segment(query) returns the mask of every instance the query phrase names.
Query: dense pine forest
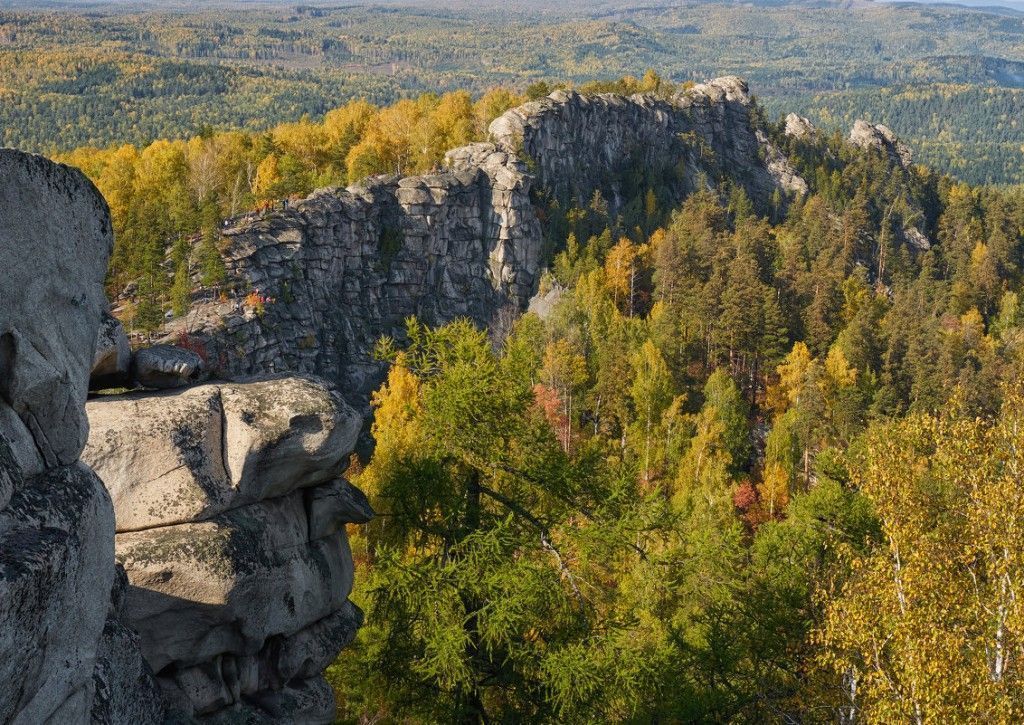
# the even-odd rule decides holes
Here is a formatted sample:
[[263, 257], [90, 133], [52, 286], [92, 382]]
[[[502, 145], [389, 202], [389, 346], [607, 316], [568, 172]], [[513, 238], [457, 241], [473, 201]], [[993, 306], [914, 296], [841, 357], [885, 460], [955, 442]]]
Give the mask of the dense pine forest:
[[1024, 109], [1023, 16], [1008, 10], [868, 2], [772, 2], [770, 14], [758, 5], [708, 2], [648, 7], [620, 2], [544, 4], [527, 0], [511, 4], [418, 2], [405, 6], [249, 3], [162, 4], [144, 9], [130, 3], [87, 3], [69, 7], [40, 0], [0, 11], [0, 144], [50, 153], [129, 142], [142, 147], [159, 138], [185, 138], [217, 129], [262, 132], [279, 123], [317, 117], [353, 98], [383, 105], [429, 92], [468, 91], [479, 97], [491, 86], [507, 86], [521, 93], [536, 82], [579, 84], [596, 79], [614, 79], [652, 67], [681, 82], [735, 73], [747, 78], [771, 115], [797, 110], [825, 128], [848, 128], [856, 117], [891, 126], [917, 150], [919, 160], [970, 183], [1013, 184], [1022, 182], [1024, 131], [1019, 121]]

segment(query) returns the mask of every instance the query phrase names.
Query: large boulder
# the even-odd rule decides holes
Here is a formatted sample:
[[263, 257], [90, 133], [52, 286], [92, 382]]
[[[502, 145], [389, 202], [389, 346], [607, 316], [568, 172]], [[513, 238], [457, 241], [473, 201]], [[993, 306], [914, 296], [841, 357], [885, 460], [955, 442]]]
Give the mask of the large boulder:
[[817, 129], [812, 122], [808, 119], [795, 113], [789, 113], [785, 119], [785, 127], [784, 131], [785, 135], [792, 138], [801, 139], [811, 138], [817, 134]]
[[161, 344], [139, 350], [135, 355], [132, 366], [135, 381], [144, 387], [159, 389], [167, 389], [184, 387], [196, 382], [203, 371], [203, 360], [196, 352], [168, 344]]
[[100, 397], [87, 404], [93, 431], [83, 457], [104, 477], [117, 513], [116, 553], [130, 580], [123, 611], [126, 622], [139, 633], [143, 657], [154, 672], [170, 711], [177, 716], [219, 719], [237, 716], [267, 722], [331, 722], [334, 702], [322, 673], [359, 628], [362, 613], [348, 600], [354, 568], [344, 525], [365, 522], [373, 515], [365, 496], [340, 476], [355, 445], [363, 420], [338, 393], [316, 378], [265, 376], [236, 382], [220, 382], [179, 391]]
[[[14, 497], [0, 514], [0, 654], [0, 722], [83, 722], [91, 710], [94, 691], [93, 675], [100, 650], [114, 576], [113, 515], [108, 496], [95, 475], [79, 463], [52, 469], [25, 480], [16, 482]], [[10, 473], [11, 461], [0, 438], [0, 464]]]
[[[4, 431], [20, 456], [27, 476], [40, 472], [46, 467], [74, 464], [86, 441], [88, 429], [84, 408], [99, 322], [106, 307], [103, 284], [112, 247], [112, 232], [106, 203], [91, 183], [80, 172], [36, 156], [0, 149], [0, 286], [0, 405], [16, 415], [4, 417]], [[26, 441], [36, 450], [26, 457]]]
[[202, 385], [176, 393], [134, 394], [94, 398], [86, 406], [93, 431], [83, 457], [104, 480], [113, 498], [119, 533], [202, 520], [233, 508], [283, 495], [295, 489], [326, 482], [338, 475], [354, 447], [363, 419], [336, 393], [314, 378], [276, 376], [244, 382]]

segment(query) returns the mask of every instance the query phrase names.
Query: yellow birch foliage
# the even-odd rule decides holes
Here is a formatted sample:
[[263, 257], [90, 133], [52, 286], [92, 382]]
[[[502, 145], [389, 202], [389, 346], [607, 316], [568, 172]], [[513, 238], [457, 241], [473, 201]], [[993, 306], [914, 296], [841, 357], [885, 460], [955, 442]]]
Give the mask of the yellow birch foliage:
[[871, 499], [883, 524], [883, 540], [871, 552], [850, 558], [851, 577], [838, 597], [828, 605], [825, 621], [815, 637], [823, 649], [818, 660], [831, 671], [845, 708], [867, 722], [1020, 722], [1024, 716], [1024, 645], [1021, 600], [1024, 590], [1024, 404], [1020, 390], [1009, 391], [999, 420], [991, 422], [961, 417], [912, 417], [876, 431], [869, 439], [863, 464], [855, 474], [855, 484]]

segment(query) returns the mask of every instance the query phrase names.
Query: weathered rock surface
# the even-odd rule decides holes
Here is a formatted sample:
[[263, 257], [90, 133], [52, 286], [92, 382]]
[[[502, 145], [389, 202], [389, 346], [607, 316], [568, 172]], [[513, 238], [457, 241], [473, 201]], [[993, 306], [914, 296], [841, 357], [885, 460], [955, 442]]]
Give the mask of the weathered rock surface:
[[97, 476], [78, 460], [89, 430], [84, 408], [100, 319], [106, 308], [102, 285], [113, 238], [105, 201], [81, 173], [35, 156], [0, 149], [0, 314], [0, 654], [0, 722], [39, 723], [117, 722], [118, 702], [135, 701], [140, 723], [154, 722], [147, 714], [160, 713], [151, 673], [139, 667], [129, 676], [111, 676], [111, 664], [139, 658], [133, 639], [122, 631], [111, 599], [115, 586], [113, 510], [109, 496]]
[[[0, 515], [0, 653], [0, 722], [84, 722], [91, 710], [94, 693], [93, 674], [98, 660], [114, 575], [113, 547], [113, 511], [100, 481], [85, 467], [78, 463], [57, 467], [15, 484], [15, 494]], [[4, 467], [10, 472], [10, 459]]]
[[18, 419], [7, 417], [5, 431], [28, 476], [42, 471], [44, 467], [74, 464], [86, 440], [88, 430], [84, 410], [98, 324], [106, 305], [103, 289], [107, 260], [112, 249], [112, 233], [106, 204], [93, 185], [80, 172], [36, 156], [0, 148], [0, 264], [3, 303], [0, 307], [0, 400]]
[[543, 242], [536, 204], [540, 198], [586, 201], [599, 189], [614, 209], [631, 191], [625, 173], [639, 166], [680, 200], [699, 187], [728, 177], [744, 186], [756, 204], [766, 209], [778, 190], [782, 197], [806, 192], [806, 186], [760, 128], [746, 84], [738, 78], [721, 78], [683, 92], [669, 102], [649, 96], [585, 96], [563, 90], [505, 113], [490, 126], [492, 142], [473, 144], [448, 152], [445, 172], [411, 177], [377, 177], [346, 189], [323, 189], [286, 209], [239, 219], [226, 231], [226, 266], [232, 283], [272, 301], [255, 310], [238, 301], [199, 305], [187, 319], [168, 326], [167, 341], [186, 332], [205, 348], [211, 369], [224, 377], [288, 370], [319, 375], [336, 384], [365, 409], [369, 394], [382, 379], [384, 368], [371, 353], [382, 334], [402, 338], [405, 318], [415, 315], [428, 324], [440, 324], [462, 316], [486, 325], [511, 303], [522, 310], [536, 290]]
[[180, 392], [99, 397], [87, 404], [92, 433], [83, 457], [105, 482], [114, 502], [118, 533], [207, 519], [215, 514], [330, 480], [336, 476], [354, 445], [363, 420], [339, 395], [317, 381], [298, 378], [280, 377], [257, 381], [203, 385]]
[[881, 124], [875, 125], [862, 120], [857, 120], [850, 133], [849, 140], [853, 144], [865, 149], [882, 151], [894, 162], [905, 168], [909, 168], [912, 163], [912, 152], [889, 128]]
[[[286, 370], [320, 375], [355, 395], [367, 396], [379, 381], [383, 367], [372, 357], [372, 347], [381, 334], [401, 334], [406, 317], [415, 314], [427, 322], [441, 323], [463, 315], [484, 321], [509, 298], [524, 301], [531, 295], [539, 264], [539, 224], [529, 203], [530, 179], [521, 163], [506, 154], [493, 153], [481, 166], [420, 177], [378, 177], [346, 190], [322, 190], [285, 210], [243, 221], [224, 231], [227, 239], [226, 261], [231, 279], [271, 299], [259, 313], [239, 303], [223, 305], [189, 334], [205, 346], [211, 365], [222, 375], [245, 375]], [[172, 328], [169, 340], [181, 332]]]
[[116, 565], [115, 580], [110, 599], [110, 608], [101, 639], [94, 676], [95, 695], [91, 711], [92, 723], [159, 723], [164, 719], [165, 709], [163, 698], [151, 670], [141, 654], [139, 634], [124, 623], [123, 609], [128, 586], [128, 580], [122, 566]]
[[798, 139], [807, 138], [813, 136], [817, 133], [817, 129], [812, 122], [808, 119], [795, 113], [789, 113], [785, 119], [785, 125], [784, 132], [787, 136]]
[[132, 361], [133, 374], [136, 382], [144, 387], [160, 389], [180, 388], [196, 382], [203, 370], [203, 359], [195, 352], [167, 344], [161, 344], [140, 349], [136, 352]]
[[354, 570], [344, 524], [366, 522], [373, 514], [364, 495], [339, 476], [354, 447], [362, 418], [322, 381], [311, 378], [272, 376], [252, 380], [204, 385], [174, 392], [133, 394], [94, 399], [87, 406], [93, 433], [83, 456], [101, 474], [112, 495], [117, 516], [116, 552], [130, 582], [123, 610], [127, 623], [139, 633], [143, 656], [153, 670], [169, 708], [176, 716], [216, 721], [234, 716], [248, 721], [331, 722], [334, 711], [333, 698], [322, 673], [357, 631], [362, 615], [348, 600]]
[[99, 332], [97, 337], [90, 379], [90, 387], [94, 389], [127, 382], [132, 359], [132, 352], [128, 338], [120, 322], [107, 311], [103, 311]]

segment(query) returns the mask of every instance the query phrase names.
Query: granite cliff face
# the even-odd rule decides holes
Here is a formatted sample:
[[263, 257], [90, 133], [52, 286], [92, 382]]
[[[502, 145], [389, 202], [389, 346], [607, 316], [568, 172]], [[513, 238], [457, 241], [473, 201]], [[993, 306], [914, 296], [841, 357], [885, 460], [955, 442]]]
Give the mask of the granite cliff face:
[[493, 122], [489, 130], [494, 143], [503, 150], [524, 155], [535, 164], [538, 185], [559, 199], [585, 204], [596, 189], [602, 191], [613, 207], [624, 200], [631, 170], [642, 167], [650, 178], [673, 187], [677, 201], [704, 185], [728, 178], [742, 185], [755, 203], [766, 209], [776, 189], [789, 193], [804, 193], [808, 188], [758, 127], [754, 112], [754, 101], [744, 80], [726, 76], [682, 91], [668, 101], [645, 95], [626, 97], [609, 94], [588, 97], [572, 91], [556, 91], [549, 97], [511, 110]]
[[374, 178], [346, 190], [324, 189], [285, 210], [242, 220], [224, 231], [228, 271], [231, 279], [269, 299], [256, 310], [233, 302], [197, 306], [197, 313], [172, 328], [172, 341], [184, 325], [205, 348], [209, 364], [220, 373], [243, 374], [288, 370], [321, 375], [348, 391], [366, 395], [377, 384], [380, 367], [372, 360], [372, 347], [379, 335], [398, 333], [410, 314], [436, 324], [462, 316], [486, 322], [508, 300], [523, 305], [534, 289], [539, 269], [540, 229], [529, 202], [530, 179], [521, 163], [506, 153], [491, 152], [459, 169], [426, 176]]
[[99, 323], [106, 306], [102, 286], [113, 238], [105, 201], [80, 172], [18, 151], [0, 150], [0, 300], [0, 501], [0, 701], [0, 721], [17, 723], [139, 722], [151, 722], [162, 715], [153, 677], [140, 657], [137, 640], [120, 620], [125, 584], [114, 562], [114, 511], [102, 481], [79, 459], [89, 429], [84, 409]]
[[699, 187], [727, 178], [743, 185], [756, 203], [766, 208], [777, 191], [782, 199], [806, 192], [806, 185], [758, 127], [753, 101], [743, 80], [725, 77], [684, 91], [669, 102], [646, 96], [587, 96], [562, 91], [504, 114], [490, 125], [491, 142], [473, 144], [448, 152], [445, 171], [424, 176], [375, 178], [347, 189], [323, 189], [286, 209], [237, 219], [225, 231], [225, 257], [231, 282], [265, 300], [254, 306], [235, 301], [198, 303], [190, 315], [167, 326], [166, 341], [173, 342], [186, 332], [191, 343], [202, 347], [214, 374], [232, 375], [291, 370], [323, 376], [365, 405], [384, 368], [372, 359], [373, 344], [381, 335], [401, 336], [406, 318], [413, 315], [433, 325], [464, 316], [485, 325], [507, 304], [522, 310], [537, 287], [543, 243], [537, 205], [553, 198], [585, 201], [599, 189], [614, 208], [635, 184], [630, 174], [644, 168], [648, 179], [666, 185], [679, 201]]

